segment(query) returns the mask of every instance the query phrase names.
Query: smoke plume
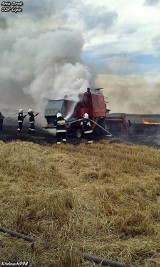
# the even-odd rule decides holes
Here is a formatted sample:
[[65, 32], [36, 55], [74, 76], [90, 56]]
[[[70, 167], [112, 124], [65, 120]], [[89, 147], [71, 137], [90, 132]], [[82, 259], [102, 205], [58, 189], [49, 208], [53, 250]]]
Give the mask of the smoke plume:
[[20, 108], [24, 106], [35, 108], [43, 112], [47, 99], [56, 99], [63, 98], [64, 95], [73, 93], [76, 96], [80, 92], [85, 91], [87, 87], [93, 87], [94, 85], [93, 75], [90, 69], [81, 62], [81, 52], [83, 44], [83, 39], [80, 33], [76, 31], [70, 31], [59, 30], [55, 31], [49, 31], [45, 33], [42, 33], [34, 37], [30, 36], [19, 37], [10, 44], [8, 43], [11, 48], [1, 51], [0, 74], [0, 85], [1, 103], [5, 106], [11, 106]]
[[108, 106], [111, 110], [111, 112], [115, 112], [134, 113], [134, 114], [139, 113], [143, 114], [145, 113], [149, 114], [160, 113], [159, 108], [160, 91], [159, 90], [160, 83], [148, 75], [147, 77], [138, 75], [119, 76], [113, 75], [109, 75], [101, 74], [96, 76], [96, 81], [99, 86], [104, 88], [104, 93], [108, 98], [108, 102], [109, 100]]

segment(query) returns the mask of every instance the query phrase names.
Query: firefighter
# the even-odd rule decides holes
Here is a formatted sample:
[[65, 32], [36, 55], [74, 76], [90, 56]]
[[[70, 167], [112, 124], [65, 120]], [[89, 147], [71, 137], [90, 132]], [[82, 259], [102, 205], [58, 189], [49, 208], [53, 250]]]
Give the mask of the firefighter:
[[18, 116], [18, 125], [17, 132], [21, 133], [20, 132], [22, 131], [24, 118], [28, 115], [23, 115], [23, 109], [19, 109]]
[[28, 112], [30, 125], [29, 129], [29, 133], [34, 133], [35, 131], [35, 118], [39, 113], [34, 114], [34, 111], [31, 109], [29, 109]]
[[83, 117], [83, 120], [81, 122], [81, 126], [83, 127], [84, 135], [87, 140], [87, 143], [93, 143], [92, 136], [93, 131], [92, 130], [91, 126], [91, 122], [90, 122], [88, 113], [85, 113]]
[[0, 132], [2, 132], [3, 128], [3, 121], [4, 117], [0, 111]]
[[61, 142], [62, 140], [65, 144], [66, 142], [66, 122], [61, 113], [57, 113], [56, 128], [56, 134], [57, 140], [57, 144], [61, 144]]

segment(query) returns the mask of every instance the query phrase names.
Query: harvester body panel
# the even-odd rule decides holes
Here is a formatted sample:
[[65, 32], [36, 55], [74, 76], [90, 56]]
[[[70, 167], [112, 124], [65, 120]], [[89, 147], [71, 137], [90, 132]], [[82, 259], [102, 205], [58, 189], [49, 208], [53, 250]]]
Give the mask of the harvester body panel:
[[94, 94], [92, 96], [92, 102], [93, 112], [93, 116], [91, 117], [105, 117], [106, 113], [106, 104], [105, 104], [103, 95], [98, 95], [98, 96]]

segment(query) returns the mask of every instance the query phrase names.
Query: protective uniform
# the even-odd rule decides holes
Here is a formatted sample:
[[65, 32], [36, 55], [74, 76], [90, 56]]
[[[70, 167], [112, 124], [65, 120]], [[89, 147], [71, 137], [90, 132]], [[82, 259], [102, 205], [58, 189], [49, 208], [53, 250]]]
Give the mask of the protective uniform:
[[27, 115], [23, 115], [23, 111], [24, 110], [20, 109], [18, 115], [18, 125], [17, 132], [21, 132], [21, 131], [23, 127], [23, 123], [24, 119]]
[[4, 117], [0, 111], [0, 132], [2, 132], [3, 128], [3, 121]]
[[86, 112], [83, 117], [83, 120], [81, 122], [81, 126], [83, 127], [84, 135], [87, 140], [87, 143], [93, 143], [92, 136], [93, 130], [92, 132], [91, 123], [89, 119], [89, 116]]
[[56, 126], [56, 130], [57, 144], [61, 144], [61, 142], [62, 140], [65, 144], [66, 140], [66, 124], [65, 120], [62, 115], [63, 114], [59, 113], [57, 115]]
[[33, 112], [30, 108], [28, 111], [30, 125], [29, 130], [30, 134], [31, 132], [34, 133], [35, 131], [35, 117], [40, 113], [36, 113], [34, 116], [34, 110]]

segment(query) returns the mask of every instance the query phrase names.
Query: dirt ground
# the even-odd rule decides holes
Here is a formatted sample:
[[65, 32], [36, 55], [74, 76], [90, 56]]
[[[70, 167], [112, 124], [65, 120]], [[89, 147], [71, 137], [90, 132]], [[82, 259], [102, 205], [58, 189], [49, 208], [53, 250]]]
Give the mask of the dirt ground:
[[[111, 143], [116, 142], [127, 142], [135, 144], [151, 146], [156, 147], [160, 147], [160, 126], [158, 127], [149, 127], [144, 129], [141, 125], [138, 124], [134, 125], [125, 132], [121, 133], [116, 133], [114, 132], [112, 137], [109, 137], [105, 135], [102, 137], [93, 136], [94, 141], [97, 142], [102, 139], [106, 139], [110, 141]], [[51, 133], [47, 130], [39, 126], [36, 127], [36, 130], [34, 134], [32, 133], [28, 133], [28, 126], [29, 125], [25, 124], [22, 133], [17, 133], [17, 125], [14, 123], [7, 123], [9, 124], [4, 124], [3, 128], [3, 132], [0, 135], [0, 140], [7, 142], [18, 140], [36, 143], [44, 145], [51, 145], [56, 144], [56, 137]], [[67, 142], [75, 145], [85, 141], [83, 139], [77, 139], [72, 136], [68, 136], [67, 138]]]

